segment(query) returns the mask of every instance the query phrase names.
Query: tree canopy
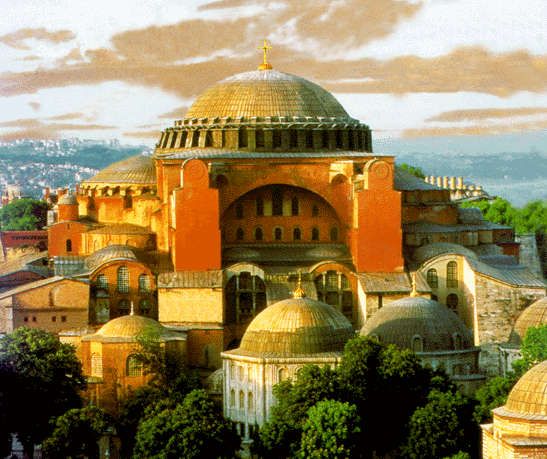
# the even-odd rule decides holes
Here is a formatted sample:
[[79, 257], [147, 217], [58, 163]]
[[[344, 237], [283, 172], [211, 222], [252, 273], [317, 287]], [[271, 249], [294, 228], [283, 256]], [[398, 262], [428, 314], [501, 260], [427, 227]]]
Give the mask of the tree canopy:
[[224, 420], [218, 408], [203, 390], [194, 390], [187, 395], [181, 404], [177, 404], [174, 408], [166, 408], [148, 417], [141, 422], [138, 429], [133, 457], [155, 459], [200, 458], [204, 459], [233, 458], [239, 446], [239, 439], [231, 422]]
[[101, 437], [106, 434], [108, 429], [112, 426], [112, 421], [108, 415], [101, 409], [95, 406], [85, 406], [87, 407], [71, 409], [55, 419], [53, 432], [42, 444], [42, 451], [45, 458], [87, 458], [92, 459], [99, 458], [99, 451], [98, 442]]
[[6, 205], [0, 208], [0, 229], [5, 231], [18, 230], [33, 230], [42, 229], [47, 223], [47, 218], [48, 204], [44, 201], [26, 198], [17, 199]]
[[[69, 409], [81, 407], [79, 391], [86, 386], [80, 362], [77, 357], [73, 346], [59, 342], [56, 336], [46, 331], [21, 327], [0, 339], [0, 414], [8, 422], [0, 422], [0, 426], [7, 426], [9, 433], [16, 433], [25, 450], [32, 457], [33, 446], [40, 443], [51, 431], [50, 419], [62, 414]], [[29, 413], [32, 413], [32, 422], [29, 422]], [[0, 437], [5, 437], [6, 431]]]
[[419, 167], [410, 165], [406, 163], [402, 163], [397, 166], [409, 173], [419, 178], [423, 179], [425, 178], [425, 174], [421, 168]]

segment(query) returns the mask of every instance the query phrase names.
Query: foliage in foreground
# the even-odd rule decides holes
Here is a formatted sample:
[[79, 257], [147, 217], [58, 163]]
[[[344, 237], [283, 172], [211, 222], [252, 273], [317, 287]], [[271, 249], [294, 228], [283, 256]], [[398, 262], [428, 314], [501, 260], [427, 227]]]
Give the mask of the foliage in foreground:
[[[35, 445], [42, 442], [52, 430], [50, 419], [61, 415], [71, 408], [78, 408], [82, 405], [79, 393], [85, 386], [85, 380], [82, 371], [81, 364], [76, 355], [73, 346], [59, 342], [55, 335], [43, 330], [21, 327], [0, 339], [0, 414], [0, 427], [7, 429], [0, 433], [0, 438], [5, 438], [10, 433], [16, 433], [26, 452], [31, 457]], [[31, 413], [31, 422], [28, 421]]]
[[0, 208], [0, 229], [4, 231], [13, 230], [33, 230], [42, 229], [47, 223], [47, 216], [48, 206], [46, 202], [29, 198], [17, 199], [6, 205]]
[[206, 459], [233, 458], [239, 446], [240, 440], [234, 429], [232, 424], [224, 419], [218, 409], [203, 390], [194, 390], [187, 395], [181, 403], [172, 408], [167, 408], [143, 420], [139, 426], [136, 437], [136, 442], [133, 457], [138, 458], [160, 459], [169, 458], [201, 458]]

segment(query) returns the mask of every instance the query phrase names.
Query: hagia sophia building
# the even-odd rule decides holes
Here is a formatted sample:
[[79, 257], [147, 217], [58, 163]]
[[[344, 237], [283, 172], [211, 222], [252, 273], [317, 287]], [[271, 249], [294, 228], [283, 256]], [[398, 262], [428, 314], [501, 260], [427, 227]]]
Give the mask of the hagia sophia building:
[[[259, 69], [234, 75], [210, 87], [197, 98], [184, 117], [162, 132], [152, 157], [138, 155], [109, 166], [81, 184], [76, 193], [61, 197], [48, 227], [48, 254], [54, 274], [0, 293], [0, 326], [4, 332], [23, 325], [47, 328], [78, 345], [86, 370], [101, 379], [106, 363], [100, 360], [105, 343], [126, 342], [148, 319], [161, 327], [161, 336], [183, 349], [189, 366], [216, 371], [224, 397], [225, 413], [249, 429], [263, 419], [270, 395], [256, 393], [293, 374], [307, 361], [335, 365], [347, 338], [359, 332], [412, 349], [431, 365], [442, 366], [468, 390], [501, 371], [499, 346], [508, 342], [516, 320], [527, 307], [545, 296], [546, 284], [518, 262], [519, 250], [512, 228], [484, 221], [479, 209], [462, 209], [450, 199], [450, 191], [424, 181], [397, 167], [393, 156], [374, 154], [370, 127], [351, 117], [331, 93], [303, 78], [278, 71], [265, 61]], [[32, 302], [38, 291], [44, 299], [39, 306]], [[259, 375], [264, 384], [256, 386]]]

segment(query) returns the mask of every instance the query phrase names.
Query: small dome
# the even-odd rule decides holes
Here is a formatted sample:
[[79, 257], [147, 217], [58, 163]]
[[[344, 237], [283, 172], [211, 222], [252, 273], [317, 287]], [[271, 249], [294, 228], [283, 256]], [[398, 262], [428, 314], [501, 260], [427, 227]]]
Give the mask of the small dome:
[[107, 262], [115, 259], [118, 260], [138, 260], [132, 248], [126, 245], [110, 245], [95, 252], [86, 258], [86, 266], [91, 270], [93, 270], [99, 266]]
[[[421, 297], [407, 297], [388, 304], [379, 310], [369, 319], [365, 323], [360, 332], [361, 335], [375, 335], [384, 344], [394, 344], [401, 348], [412, 349], [413, 340], [417, 337], [421, 338], [423, 352], [449, 351], [458, 349], [468, 349], [473, 347], [473, 337], [461, 319], [453, 312], [438, 302]], [[457, 344], [455, 338], [458, 334], [462, 342]]]
[[533, 367], [521, 377], [511, 391], [504, 407], [504, 411], [526, 415], [538, 415], [547, 418], [547, 359]]
[[452, 243], [436, 242], [420, 247], [414, 251], [413, 257], [415, 261], [421, 264], [422, 263], [441, 254], [453, 254], [465, 256], [473, 259], [477, 259], [477, 255], [471, 250], [461, 245]]
[[97, 173], [95, 176], [82, 182], [82, 186], [100, 183], [113, 184], [156, 185], [156, 174], [154, 162], [151, 157], [142, 155], [137, 155], [112, 164], [111, 164]]
[[547, 324], [547, 297], [544, 297], [528, 306], [526, 309], [524, 309], [516, 321], [511, 335], [510, 342], [517, 344], [521, 343], [525, 336], [527, 331], [531, 327], [536, 327], [542, 325]]
[[75, 195], [71, 193], [67, 193], [61, 197], [58, 201], [59, 206], [60, 205], [78, 205], [77, 199]]
[[236, 118], [243, 117], [247, 118], [258, 117], [334, 117], [351, 119], [344, 109], [331, 93], [317, 85], [303, 78], [274, 70], [257, 70], [234, 75], [212, 86], [197, 98], [186, 114], [185, 119], [200, 118], [220, 118], [227, 117]]
[[332, 306], [309, 298], [294, 298], [280, 301], [268, 307], [256, 316], [249, 325], [242, 339], [239, 349], [231, 352], [237, 353], [241, 351], [252, 355], [292, 357], [342, 351], [346, 342], [355, 335], [351, 324], [344, 315]]
[[146, 331], [158, 336], [160, 340], [166, 340], [178, 338], [177, 334], [170, 331], [158, 322], [150, 318], [132, 314], [122, 316], [111, 320], [102, 326], [95, 334], [84, 337], [83, 340], [88, 341], [111, 342], [135, 342], [137, 336]]

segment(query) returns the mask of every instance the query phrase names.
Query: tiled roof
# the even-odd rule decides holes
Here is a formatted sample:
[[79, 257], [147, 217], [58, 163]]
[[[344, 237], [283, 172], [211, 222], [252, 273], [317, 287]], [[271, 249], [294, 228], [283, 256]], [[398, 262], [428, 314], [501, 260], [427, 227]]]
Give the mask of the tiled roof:
[[433, 233], [438, 232], [443, 233], [469, 231], [476, 231], [498, 229], [511, 229], [511, 227], [497, 224], [486, 221], [484, 223], [477, 225], [466, 224], [444, 225], [426, 222], [408, 223], [403, 225], [404, 231], [408, 233]]
[[47, 258], [47, 252], [43, 252], [27, 254], [12, 260], [0, 263], [0, 277], [24, 270], [34, 272], [39, 275], [48, 276], [48, 266], [35, 266], [31, 264], [37, 261], [42, 260]]
[[184, 148], [186, 149], [169, 152], [162, 152], [161, 157], [167, 159], [184, 159], [188, 158], [211, 159], [288, 159], [315, 158], [320, 159], [324, 158], [329, 159], [362, 158], [373, 158], [378, 156], [369, 152], [359, 151], [332, 150], [326, 151], [325, 150], [312, 152], [262, 152], [225, 149], [215, 148]]
[[522, 287], [545, 288], [546, 286], [545, 282], [537, 277], [525, 267], [521, 265], [517, 265], [513, 266], [509, 265], [501, 267], [492, 266], [480, 261], [467, 258], [467, 260], [474, 271], [502, 282], [510, 285]]
[[88, 233], [93, 234], [151, 234], [153, 233], [150, 230], [144, 227], [132, 224], [126, 223], [122, 223], [120, 224], [114, 224], [97, 227], [92, 229], [88, 230]]
[[427, 183], [423, 180], [411, 174], [400, 167], [396, 167], [394, 180], [395, 184], [395, 189], [401, 191], [429, 190], [441, 190], [440, 188], [434, 185]]
[[[370, 293], [410, 293], [412, 289], [411, 281], [407, 273], [362, 273], [358, 274], [359, 281], [365, 292]], [[431, 290], [427, 283], [423, 278], [421, 274], [416, 275], [416, 287], [418, 292], [427, 293], [431, 292]]]
[[317, 262], [324, 260], [347, 261], [351, 261], [351, 257], [345, 245], [341, 244], [258, 244], [254, 245], [227, 247], [223, 252], [223, 262], [252, 261], [279, 263], [310, 262], [310, 263]]
[[64, 280], [68, 280], [76, 282], [84, 282], [79, 280], [73, 279], [68, 279], [61, 276], [54, 276], [28, 283], [22, 285], [7, 291], [0, 293], [0, 299], [15, 295], [26, 291], [41, 287], [46, 285]]

